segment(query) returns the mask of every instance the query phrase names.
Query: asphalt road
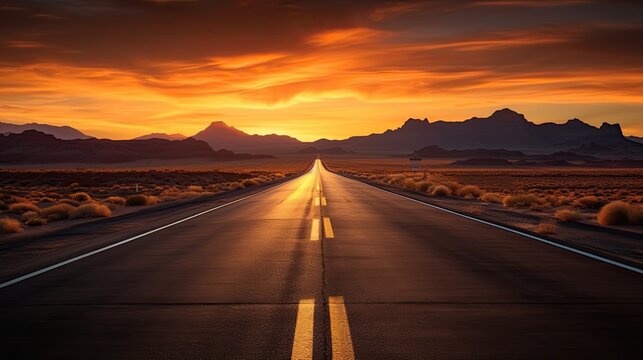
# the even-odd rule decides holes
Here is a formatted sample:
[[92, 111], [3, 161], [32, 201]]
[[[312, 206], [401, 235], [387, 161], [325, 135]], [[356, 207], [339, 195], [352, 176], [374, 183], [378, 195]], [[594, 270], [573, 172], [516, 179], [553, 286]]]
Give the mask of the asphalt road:
[[293, 358], [376, 359], [480, 358], [499, 359], [640, 358], [643, 354], [643, 275], [417, 203], [332, 173], [317, 164], [307, 174], [269, 190], [0, 289], [0, 358], [7, 359], [282, 359]]

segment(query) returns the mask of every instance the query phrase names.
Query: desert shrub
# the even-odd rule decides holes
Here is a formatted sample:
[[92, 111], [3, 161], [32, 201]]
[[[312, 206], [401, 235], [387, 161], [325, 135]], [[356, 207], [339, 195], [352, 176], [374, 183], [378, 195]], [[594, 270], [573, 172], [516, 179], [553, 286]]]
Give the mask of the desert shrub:
[[69, 186], [70, 189], [75, 189], [80, 187], [80, 184], [76, 182], [72, 183]]
[[598, 222], [603, 225], [643, 225], [643, 206], [630, 204], [620, 201], [614, 201], [602, 207], [597, 217]]
[[575, 200], [573, 204], [575, 207], [582, 208], [599, 208], [604, 204], [603, 200], [595, 196], [584, 196]]
[[28, 198], [35, 199], [40, 198], [45, 196], [45, 194], [43, 192], [39, 191], [30, 191], [28, 196], [30, 197]]
[[533, 205], [538, 203], [538, 197], [532, 194], [519, 194], [517, 195], [510, 195], [506, 196], [503, 200], [503, 206], [508, 207], [529, 207]]
[[187, 191], [194, 192], [203, 192], [204, 190], [202, 186], [196, 185], [190, 185], [187, 187]]
[[69, 204], [65, 203], [60, 203], [41, 209], [41, 216], [49, 221], [54, 221], [66, 219], [70, 217], [70, 215], [75, 208], [75, 207]]
[[161, 202], [161, 200], [159, 197], [151, 195], [150, 194], [147, 198], [147, 205], [153, 205], [157, 204]]
[[40, 213], [41, 210], [37, 206], [30, 203], [25, 202], [21, 202], [19, 203], [14, 203], [9, 206], [9, 212], [20, 214], [30, 211], [37, 212], [35, 213]]
[[583, 219], [583, 215], [580, 213], [576, 211], [568, 209], [562, 209], [557, 211], [556, 211], [554, 216], [558, 221], [565, 222], [576, 222]]
[[80, 192], [72, 194], [68, 197], [73, 200], [79, 202], [84, 202], [89, 201], [92, 199], [90, 195], [84, 192]]
[[485, 193], [484, 193], [480, 196], [480, 200], [485, 201], [483, 202], [496, 203], [501, 204], [503, 201], [502, 195], [497, 193], [487, 192]]
[[125, 202], [126, 207], [127, 206], [140, 206], [147, 205], [148, 203], [148, 198], [147, 196], [142, 194], [137, 194], [139, 195], [132, 195], [128, 196]]
[[188, 191], [184, 191], [176, 194], [175, 196], [180, 199], [185, 199], [203, 196], [211, 193], [209, 192], [200, 192]]
[[49, 197], [44, 197], [40, 198], [39, 202], [43, 203], [44, 202], [55, 202], [55, 200]]
[[241, 183], [237, 182], [233, 182], [229, 184], [228, 189], [229, 190], [234, 190], [243, 189], [244, 187]]
[[444, 184], [449, 188], [449, 189], [451, 192], [451, 194], [457, 194], [459, 190], [462, 186], [463, 185], [459, 183], [454, 181], [449, 181]]
[[58, 202], [61, 203], [65, 203], [70, 205], [76, 207], [81, 204], [80, 203], [80, 202], [70, 199], [62, 199]]
[[11, 233], [18, 233], [23, 231], [23, 229], [22, 224], [18, 221], [14, 219], [10, 218], [0, 218], [0, 233], [6, 234]]
[[415, 190], [416, 188], [416, 184], [414, 179], [410, 178], [405, 178], [402, 182], [402, 186], [405, 188]]
[[178, 189], [173, 187], [167, 189], [160, 193], [162, 194], [159, 195], [166, 197], [178, 197], [178, 195], [182, 192]]
[[482, 192], [478, 186], [472, 185], [465, 185], [457, 189], [457, 195], [461, 197], [472, 198], [476, 197], [475, 198], [479, 197], [482, 193]]
[[126, 200], [125, 199], [125, 198], [118, 196], [111, 196], [103, 200], [103, 202], [121, 206], [125, 205]]
[[73, 210], [69, 217], [72, 219], [84, 218], [95, 217], [107, 217], [111, 215], [111, 210], [107, 206], [91, 203], [86, 203], [88, 204], [83, 204]]
[[535, 231], [540, 234], [556, 234], [557, 232], [557, 228], [556, 224], [552, 221], [545, 220], [541, 220], [541, 221], [537, 227], [536, 227]]
[[252, 178], [250, 179], [245, 179], [240, 183], [245, 187], [258, 185], [259, 183], [256, 179]]
[[451, 191], [447, 186], [443, 185], [436, 185], [438, 186], [434, 186], [431, 190], [431, 195], [434, 196], [449, 196], [451, 195]]
[[36, 212], [32, 211], [28, 211], [22, 214], [22, 220], [26, 225], [31, 226], [41, 226], [47, 224], [47, 220], [46, 218], [42, 218], [40, 214]]
[[407, 177], [403, 174], [390, 174], [392, 175], [388, 175], [386, 180], [384, 181], [387, 183], [393, 185], [401, 185], [406, 178]]
[[431, 186], [431, 183], [427, 181], [423, 180], [416, 183], [416, 189], [422, 192], [427, 192]]

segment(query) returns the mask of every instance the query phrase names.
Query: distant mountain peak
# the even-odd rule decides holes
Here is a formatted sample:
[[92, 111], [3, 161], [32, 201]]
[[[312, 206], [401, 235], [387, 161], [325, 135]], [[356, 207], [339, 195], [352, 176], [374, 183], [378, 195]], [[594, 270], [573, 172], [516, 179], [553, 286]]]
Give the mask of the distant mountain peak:
[[248, 134], [232, 126], [227, 125], [225, 122], [221, 121], [212, 121], [209, 126], [202, 130], [202, 133], [223, 132], [236, 134], [237, 135], [243, 135], [241, 136], [248, 135]]
[[429, 120], [427, 118], [421, 119], [412, 118], [408, 118], [402, 126], [402, 128], [411, 128], [418, 127], [429, 124]]
[[502, 108], [504, 109], [497, 110], [490, 116], [488, 118], [489, 120], [502, 121], [515, 121], [526, 122], [528, 121], [523, 114], [517, 112], [508, 108]]
[[605, 136], [612, 136], [621, 137], [623, 136], [620, 124], [610, 124], [606, 122], [603, 122], [599, 129], [599, 134]]
[[208, 127], [209, 128], [231, 128], [232, 126], [227, 125], [224, 121], [212, 121]]
[[212, 121], [210, 125], [193, 136], [196, 139], [205, 141], [212, 147], [216, 149], [222, 149], [220, 148], [230, 149], [234, 151], [264, 151], [282, 147], [296, 145], [300, 143], [298, 140], [289, 136], [272, 134], [268, 135], [251, 135], [245, 132], [227, 124], [222, 121]]

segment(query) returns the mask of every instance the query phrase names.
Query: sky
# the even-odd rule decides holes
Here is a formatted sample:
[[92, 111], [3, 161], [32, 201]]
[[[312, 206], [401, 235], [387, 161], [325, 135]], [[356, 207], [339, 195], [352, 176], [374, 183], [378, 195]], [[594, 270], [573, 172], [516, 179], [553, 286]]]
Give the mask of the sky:
[[643, 136], [643, 5], [636, 1], [534, 1], [530, 0], [488, 1], [333, 1], [240, 0], [232, 1], [162, 0], [0, 0], [0, 121], [16, 123], [34, 122], [73, 126], [92, 136], [125, 139], [153, 132], [194, 134], [218, 119], [252, 134], [283, 133], [305, 140], [344, 138], [399, 127], [408, 117], [435, 120], [462, 120], [475, 116], [487, 116], [497, 109], [509, 107], [537, 123], [578, 118], [598, 127], [602, 122], [620, 123], [625, 134]]

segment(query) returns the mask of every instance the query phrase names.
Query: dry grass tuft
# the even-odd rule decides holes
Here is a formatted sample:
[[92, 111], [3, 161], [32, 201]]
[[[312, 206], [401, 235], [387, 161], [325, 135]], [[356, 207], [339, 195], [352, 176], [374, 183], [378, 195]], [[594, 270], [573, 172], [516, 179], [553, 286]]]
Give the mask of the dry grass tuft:
[[125, 204], [126, 201], [125, 198], [118, 196], [111, 196], [102, 201], [104, 202], [120, 206], [126, 205]]
[[597, 209], [604, 205], [604, 201], [601, 199], [595, 196], [584, 196], [575, 200], [573, 204], [575, 207], [582, 208], [592, 208]]
[[91, 196], [88, 194], [84, 192], [79, 192], [70, 195], [70, 199], [71, 199], [78, 202], [86, 202], [92, 200]]
[[427, 181], [423, 180], [422, 180], [416, 183], [416, 189], [419, 191], [423, 192], [427, 192], [431, 186], [431, 183]]
[[600, 211], [597, 217], [598, 222], [603, 225], [643, 225], [643, 206], [630, 204], [620, 201], [615, 201], [604, 206]]
[[127, 206], [140, 206], [147, 205], [148, 203], [148, 197], [145, 195], [140, 194], [138, 195], [132, 195], [128, 196], [125, 202], [126, 207]]
[[431, 195], [434, 196], [449, 196], [451, 195], [451, 191], [447, 186], [443, 185], [436, 185], [438, 186], [434, 186], [431, 190]]
[[483, 193], [478, 186], [472, 185], [465, 185], [457, 189], [456, 194], [461, 197], [470, 198], [476, 198], [480, 196]]
[[241, 184], [245, 187], [258, 185], [259, 183], [260, 182], [253, 178], [249, 179], [246, 179], [241, 182]]
[[37, 206], [30, 203], [25, 202], [21, 202], [19, 203], [15, 203], [10, 205], [9, 208], [9, 212], [14, 213], [21, 214], [26, 212], [31, 211], [38, 213], [40, 213], [41, 210]]
[[47, 220], [46, 218], [42, 218], [40, 214], [36, 212], [32, 211], [29, 211], [22, 214], [22, 220], [26, 225], [31, 226], [40, 226], [45, 225], [47, 224]]
[[383, 181], [386, 183], [392, 185], [402, 185], [406, 178], [407, 177], [403, 174], [391, 174], [387, 176], [387, 178]]
[[65, 203], [75, 207], [79, 206], [80, 204], [79, 202], [74, 200], [68, 199], [62, 199], [58, 202], [61, 203]]
[[580, 213], [576, 211], [568, 209], [562, 209], [557, 211], [556, 211], [554, 216], [558, 221], [565, 222], [576, 222], [581, 220], [585, 217]]
[[14, 219], [10, 218], [0, 218], [0, 233], [4, 234], [13, 233], [18, 233], [23, 231], [23, 229], [22, 224], [18, 221]]
[[111, 210], [107, 206], [91, 203], [86, 203], [88, 204], [83, 204], [73, 210], [70, 216], [71, 219], [85, 218], [94, 217], [106, 217], [111, 216]]
[[402, 185], [405, 188], [415, 190], [417, 189], [416, 184], [414, 179], [410, 178], [407, 178], [403, 180]]
[[553, 221], [547, 220], [541, 220], [541, 221], [537, 227], [536, 227], [535, 231], [540, 234], [556, 234], [557, 232], [557, 225]]
[[503, 203], [503, 198], [501, 194], [489, 192], [485, 192], [487, 193], [483, 193], [480, 197], [480, 200], [490, 203], [495, 203], [499, 204]]
[[148, 196], [147, 197], [147, 205], [153, 205], [157, 204], [161, 202], [161, 199], [156, 196], [150, 195]]
[[228, 190], [233, 191], [231, 190], [236, 190], [243, 189], [244, 187], [241, 183], [237, 182], [233, 182], [229, 184], [228, 189]]
[[520, 194], [516, 195], [510, 195], [506, 196], [503, 200], [503, 206], [508, 207], [530, 207], [535, 204], [539, 203], [538, 199], [535, 195], [531, 194]]
[[65, 203], [60, 203], [41, 209], [41, 216], [49, 221], [56, 221], [65, 219], [69, 218], [71, 214], [75, 207], [69, 204]]
[[204, 190], [202, 186], [196, 185], [190, 185], [187, 187], [187, 191], [194, 192], [203, 192]]

